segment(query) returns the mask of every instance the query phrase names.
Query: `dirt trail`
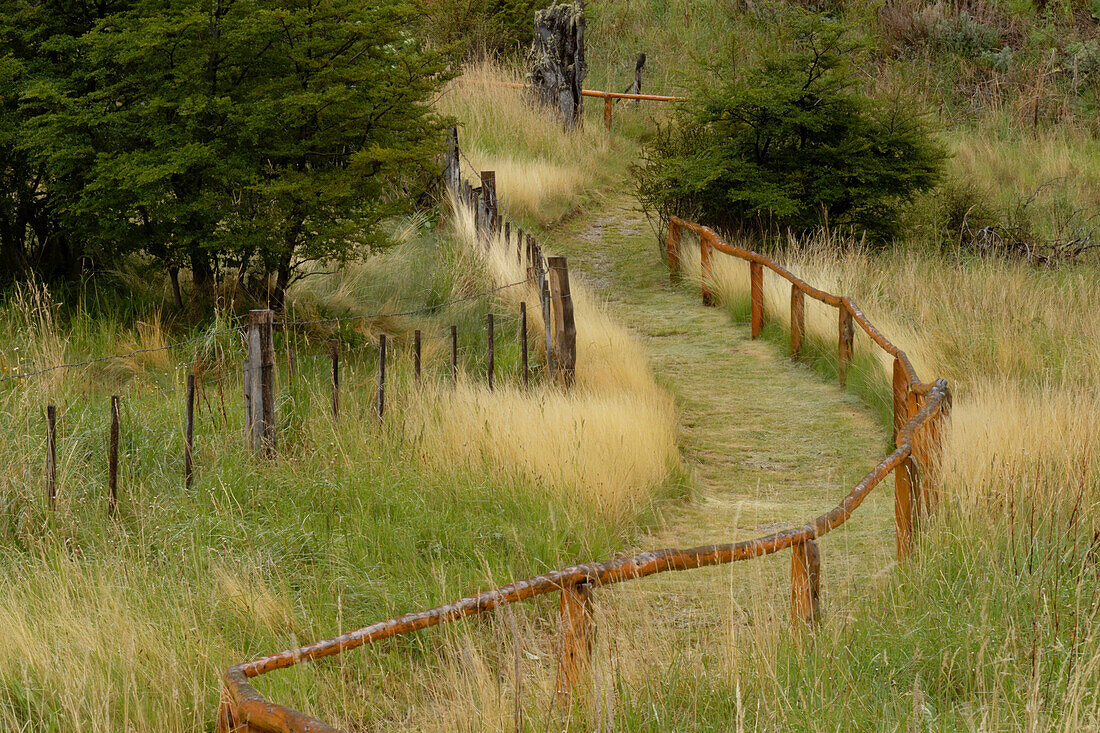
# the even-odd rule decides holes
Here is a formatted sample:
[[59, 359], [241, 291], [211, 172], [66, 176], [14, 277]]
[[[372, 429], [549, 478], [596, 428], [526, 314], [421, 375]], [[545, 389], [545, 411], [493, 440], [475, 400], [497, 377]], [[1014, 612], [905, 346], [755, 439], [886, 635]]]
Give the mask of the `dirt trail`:
[[[723, 309], [703, 307], [695, 289], [669, 284], [651, 226], [626, 198], [613, 198], [594, 214], [562, 228], [552, 236], [554, 251], [569, 256], [571, 276], [587, 282], [608, 301], [611, 312], [643, 339], [658, 378], [673, 394], [678, 405], [681, 450], [697, 491], [691, 500], [666, 509], [659, 527], [637, 540], [637, 548], [680, 547], [742, 539], [773, 531], [822, 513], [833, 506], [884, 453], [887, 432], [856, 399], [802, 365], [796, 364], [775, 344], [751, 340], [747, 324], [734, 323]], [[661, 575], [644, 583], [627, 584], [633, 597], [659, 598], [659, 606], [677, 611], [646, 622], [684, 628], [685, 616], [702, 628], [717, 625], [733, 606], [748, 606], [764, 598], [779, 613], [786, 613], [785, 600], [789, 591], [789, 552], [771, 558], [722, 568]], [[892, 487], [886, 482], [861, 508], [854, 520], [822, 540], [824, 610], [831, 614], [844, 613], [844, 598], [893, 562]]]

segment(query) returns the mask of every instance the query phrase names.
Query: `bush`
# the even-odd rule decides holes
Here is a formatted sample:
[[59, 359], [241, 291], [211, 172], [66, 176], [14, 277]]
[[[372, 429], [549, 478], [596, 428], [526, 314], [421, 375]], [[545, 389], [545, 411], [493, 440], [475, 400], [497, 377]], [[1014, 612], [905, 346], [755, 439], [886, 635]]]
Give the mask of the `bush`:
[[886, 104], [858, 93], [847, 61], [857, 50], [845, 40], [844, 28], [828, 18], [805, 16], [800, 22], [792, 49], [740, 72], [731, 55], [698, 88], [698, 96], [680, 107], [671, 126], [662, 129], [643, 151], [644, 163], [636, 169], [642, 206], [664, 218], [672, 214], [698, 218], [722, 228], [773, 233], [787, 229], [805, 230], [822, 226], [840, 227], [865, 232], [880, 240], [896, 233], [898, 208], [916, 192], [930, 188], [936, 181], [945, 155], [916, 117], [896, 103]]

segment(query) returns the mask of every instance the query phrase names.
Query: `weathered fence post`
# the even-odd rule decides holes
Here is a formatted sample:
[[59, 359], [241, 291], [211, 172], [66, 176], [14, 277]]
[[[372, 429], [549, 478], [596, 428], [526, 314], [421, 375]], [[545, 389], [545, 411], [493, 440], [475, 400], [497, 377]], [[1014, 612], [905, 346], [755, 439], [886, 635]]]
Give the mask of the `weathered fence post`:
[[897, 559], [902, 562], [909, 557], [912, 546], [915, 523], [915, 515], [919, 498], [919, 476], [916, 463], [910, 453], [895, 470], [895, 510]]
[[506, 254], [511, 245], [511, 227], [509, 221], [503, 221], [502, 227], [503, 237], [504, 251]]
[[587, 73], [584, 44], [585, 15], [582, 3], [558, 4], [535, 13], [535, 36], [531, 56], [533, 62], [529, 80], [535, 94], [542, 106], [556, 108], [565, 127], [580, 127], [583, 123], [583, 80]]
[[852, 357], [854, 332], [853, 327], [853, 316], [846, 304], [842, 302], [839, 308], [838, 358], [838, 375], [840, 387], [846, 387], [848, 372]]
[[340, 384], [339, 361], [340, 350], [339, 349], [339, 340], [335, 337], [330, 339], [329, 345], [330, 349], [331, 371], [331, 406], [332, 420], [337, 421], [339, 414], [339, 392]]
[[804, 295], [797, 285], [791, 284], [791, 309], [790, 322], [791, 356], [797, 359], [801, 353], [804, 331], [805, 316]]
[[273, 310], [250, 310], [248, 334], [249, 358], [251, 369], [250, 381], [251, 391], [250, 399], [252, 448], [261, 457], [271, 459], [275, 457], [274, 375], [273, 318]]
[[56, 476], [56, 405], [48, 404], [46, 409], [47, 425], [46, 470], [46, 490], [49, 508], [54, 509], [57, 491]]
[[757, 339], [763, 329], [764, 317], [763, 274], [763, 266], [760, 262], [750, 261], [750, 297], [751, 319], [751, 339]]
[[[637, 54], [634, 82], [632, 89], [632, 93], [638, 95], [642, 94], [642, 83], [643, 73], [647, 57], [645, 52]], [[635, 106], [640, 105], [640, 100], [635, 100]]]
[[295, 349], [288, 342], [287, 346], [288, 384], [292, 384], [296, 383], [298, 375], [298, 369]]
[[461, 171], [460, 166], [460, 155], [458, 141], [457, 127], [452, 126], [448, 131], [447, 142], [447, 149], [445, 171], [445, 182], [448, 189], [453, 195], [458, 196], [460, 192]]
[[496, 188], [495, 171], [481, 171], [482, 197], [485, 208], [485, 214], [482, 225], [484, 232], [485, 246], [489, 247], [490, 239], [497, 231], [498, 223], [498, 204]]
[[576, 351], [576, 331], [573, 306], [570, 290], [567, 261], [565, 257], [549, 257], [548, 264], [555, 319], [554, 348], [559, 381], [566, 386], [571, 386], [575, 379]]
[[711, 288], [711, 283], [713, 279], [713, 265], [712, 260], [713, 250], [709, 233], [704, 233], [700, 235], [700, 252], [702, 301], [705, 306], [710, 306], [714, 304], [714, 300]]
[[588, 582], [582, 581], [567, 585], [562, 588], [559, 612], [559, 630], [560, 648], [556, 691], [559, 703], [565, 706], [569, 704], [573, 692], [582, 681], [588, 670], [593, 638], [592, 599], [592, 585]]
[[457, 360], [458, 342], [457, 329], [457, 325], [450, 325], [450, 332], [451, 338], [450, 361], [451, 385], [453, 389], [457, 384], [457, 375], [458, 371]]
[[419, 386], [421, 382], [421, 330], [417, 328], [414, 332], [414, 373], [415, 383]]
[[252, 433], [253, 429], [252, 424], [253, 417], [252, 402], [252, 364], [251, 355], [245, 357], [242, 370], [242, 386], [244, 399], [245, 415], [245, 434], [250, 446], [252, 445]]
[[494, 330], [494, 317], [492, 313], [487, 313], [487, 381], [489, 391], [493, 391], [494, 387], [495, 357]]
[[606, 93], [603, 95], [604, 99], [604, 117], [605, 127], [607, 131], [611, 131], [612, 127], [613, 106], [614, 98], [609, 94]]
[[527, 333], [527, 317], [526, 302], [521, 300], [520, 307], [520, 335], [521, 351], [522, 373], [522, 383], [525, 388], [529, 386], [528, 338]]
[[668, 266], [670, 282], [674, 282], [679, 278], [680, 272], [681, 227], [674, 221], [670, 217], [667, 247]]
[[819, 585], [820, 579], [820, 552], [815, 540], [809, 539], [792, 545], [792, 584], [791, 597], [792, 621], [796, 627], [802, 625], [815, 626], [820, 619]]
[[120, 399], [119, 395], [111, 395], [111, 419], [109, 441], [108, 470], [108, 513], [113, 516], [117, 510], [118, 453], [119, 441]]
[[551, 313], [551, 295], [547, 276], [542, 267], [542, 261], [541, 254], [536, 244], [535, 248], [537, 275], [540, 291], [540, 301], [544, 326], [545, 346], [548, 376], [553, 380], [557, 373], [553, 342], [553, 325]]
[[193, 370], [187, 376], [186, 408], [185, 413], [185, 444], [184, 463], [185, 487], [190, 488], [193, 478], [193, 437], [195, 390], [196, 384]]
[[383, 417], [385, 404], [385, 387], [386, 365], [386, 334], [382, 333], [379, 337], [379, 355], [378, 378], [377, 407], [377, 411], [378, 419], [381, 421]]

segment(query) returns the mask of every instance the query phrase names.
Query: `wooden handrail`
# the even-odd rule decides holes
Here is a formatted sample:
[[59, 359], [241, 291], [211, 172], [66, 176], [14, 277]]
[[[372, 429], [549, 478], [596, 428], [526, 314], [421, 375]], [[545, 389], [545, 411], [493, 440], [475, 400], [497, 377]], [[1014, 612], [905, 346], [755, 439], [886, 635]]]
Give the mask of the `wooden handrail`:
[[[907, 399], [895, 399], [896, 449], [877, 463], [833, 509], [797, 527], [748, 540], [683, 549], [666, 549], [644, 552], [625, 558], [567, 567], [486, 591], [448, 604], [382, 621], [344, 634], [230, 667], [223, 675], [223, 692], [218, 721], [218, 731], [267, 731], [271, 733], [336, 733], [336, 728], [303, 713], [268, 701], [247, 681], [253, 677], [399, 635], [485, 613], [497, 607], [556, 592], [579, 597], [577, 586], [606, 586], [664, 572], [679, 571], [746, 560], [796, 547], [792, 573], [792, 610], [795, 618], [813, 622], [817, 615], [817, 548], [813, 542], [846, 522], [866, 497], [891, 471], [895, 471], [895, 502], [899, 559], [905, 559], [912, 543], [914, 514], [920, 506], [920, 468], [931, 469], [939, 457], [940, 422], [948, 416], [952, 398], [946, 379], [929, 384], [921, 383], [907, 357], [868, 321], [852, 300], [814, 288], [766, 256], [725, 243], [709, 228], [674, 217], [670, 221], [670, 242], [680, 243], [680, 227], [698, 233], [703, 245], [765, 267], [789, 281], [799, 292], [850, 314], [874, 342], [895, 358], [895, 377], [904, 377]], [[567, 614], [563, 600], [563, 619], [575, 626], [583, 615], [574, 609]], [[588, 634], [574, 629], [568, 638], [585, 640]], [[562, 649], [561, 655], [574, 655], [577, 649]], [[670, 268], [679, 263], [670, 250]], [[814, 570], [808, 570], [806, 557], [812, 557]]]
[[[605, 128], [611, 130], [613, 101], [617, 99], [641, 101], [652, 101], [667, 102], [686, 101], [686, 98], [674, 96], [654, 95], [609, 92], [598, 90], [581, 89], [581, 96], [600, 97], [605, 100], [604, 111]], [[512, 82], [492, 81], [486, 81], [489, 85], [517, 89], [529, 89], [530, 85]]]

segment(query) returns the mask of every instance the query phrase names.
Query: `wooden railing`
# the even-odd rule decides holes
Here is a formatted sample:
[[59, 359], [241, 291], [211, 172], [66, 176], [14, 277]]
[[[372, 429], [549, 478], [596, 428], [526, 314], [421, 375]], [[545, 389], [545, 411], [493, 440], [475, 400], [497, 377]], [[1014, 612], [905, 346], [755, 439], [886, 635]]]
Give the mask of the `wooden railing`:
[[708, 228], [673, 217], [670, 224], [669, 265], [672, 278], [678, 273], [682, 229], [687, 229], [699, 235], [703, 267], [703, 298], [708, 304], [714, 301], [709, 285], [714, 250], [749, 262], [753, 338], [759, 335], [764, 322], [763, 269], [768, 269], [791, 283], [791, 343], [794, 354], [800, 351], [804, 332], [804, 295], [839, 310], [838, 351], [842, 384], [852, 355], [853, 323], [858, 323], [873, 343], [894, 357], [893, 395], [896, 448], [871, 469], [835, 507], [798, 527], [749, 540], [684, 549], [664, 549], [637, 554], [631, 557], [568, 567], [490, 590], [442, 606], [393, 618], [342, 635], [230, 667], [224, 674], [222, 698], [218, 714], [218, 731], [266, 731], [276, 733], [334, 732], [335, 728], [310, 716], [266, 700], [248, 681], [253, 677], [385, 639], [487, 612], [499, 606], [554, 593], [560, 593], [557, 695], [565, 701], [581, 679], [588, 661], [593, 633], [593, 589], [660, 573], [724, 564], [772, 554], [788, 548], [792, 549], [791, 611], [794, 624], [814, 624], [818, 617], [818, 574], [820, 553], [815, 540], [846, 522], [872, 490], [892, 471], [895, 475], [895, 510], [898, 559], [903, 560], [911, 553], [918, 516], [933, 504], [934, 496], [920, 487], [933, 490], [941, 449], [942, 424], [949, 414], [952, 399], [946, 380], [922, 383], [906, 356], [870, 323], [851, 299], [816, 289], [763, 255], [729, 245]]
[[[604, 120], [606, 129], [610, 130], [612, 126], [613, 106], [615, 100], [655, 101], [664, 102], [686, 101], [683, 97], [626, 93], [619, 93], [596, 90], [582, 89], [581, 96], [604, 98]], [[493, 85], [516, 89], [528, 89], [530, 85], [508, 82], [493, 82]]]

